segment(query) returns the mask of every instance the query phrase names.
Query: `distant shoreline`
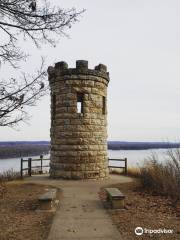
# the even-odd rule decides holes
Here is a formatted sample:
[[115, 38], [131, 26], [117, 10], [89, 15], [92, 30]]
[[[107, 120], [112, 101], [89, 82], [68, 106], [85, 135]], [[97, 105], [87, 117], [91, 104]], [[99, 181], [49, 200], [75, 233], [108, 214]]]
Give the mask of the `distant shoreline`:
[[180, 148], [180, 143], [164, 142], [130, 142], [112, 141], [108, 141], [108, 149], [111, 150], [142, 150], [159, 149], [165, 149], [176, 148]]
[[20, 143], [22, 144], [13, 144], [7, 145], [9, 144], [3, 145], [0, 144], [0, 161], [1, 159], [16, 158], [29, 157], [34, 156], [48, 154], [50, 149], [50, 145], [48, 144], [33, 144], [27, 143], [29, 144], [24, 144]]
[[[28, 157], [35, 156], [43, 154], [48, 154], [50, 150], [50, 141], [5, 141], [1, 141], [0, 144], [0, 159], [15, 158], [20, 158], [25, 156]], [[165, 149], [176, 148], [180, 148], [180, 143], [164, 142], [135, 142], [115, 141], [108, 141], [107, 143], [108, 147], [108, 150], [146, 150]]]

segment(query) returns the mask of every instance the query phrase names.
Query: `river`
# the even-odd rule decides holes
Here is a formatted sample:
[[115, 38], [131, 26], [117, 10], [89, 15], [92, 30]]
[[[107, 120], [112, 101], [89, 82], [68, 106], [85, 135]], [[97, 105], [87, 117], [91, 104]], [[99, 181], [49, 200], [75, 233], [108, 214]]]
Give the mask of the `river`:
[[[142, 165], [144, 161], [144, 159], [151, 155], [153, 153], [151, 152], [156, 152], [158, 154], [160, 162], [161, 161], [163, 161], [165, 156], [164, 157], [166, 149], [157, 149], [155, 150], [108, 150], [108, 154], [109, 158], [127, 158], [128, 167], [129, 166], [135, 166]], [[0, 172], [2, 172], [10, 170], [16, 171], [20, 171], [20, 158], [12, 158], [8, 159], [0, 159]], [[111, 162], [111, 165], [116, 165], [120, 163], [115, 162]], [[46, 155], [45, 154], [44, 158], [48, 158], [50, 156]], [[37, 165], [36, 161], [32, 163], [35, 165]], [[38, 158], [36, 157], [31, 157], [34, 158]], [[47, 161], [45, 164], [47, 165]]]

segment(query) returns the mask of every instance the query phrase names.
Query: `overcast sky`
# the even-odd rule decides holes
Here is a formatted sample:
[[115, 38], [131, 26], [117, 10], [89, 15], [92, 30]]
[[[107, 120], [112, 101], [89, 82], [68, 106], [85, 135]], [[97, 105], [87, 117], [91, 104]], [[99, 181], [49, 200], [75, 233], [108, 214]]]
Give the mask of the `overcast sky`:
[[[180, 33], [180, 0], [98, 0], [94, 1], [84, 0], [77, 0], [59, 1], [53, 1], [64, 8], [73, 6], [80, 10], [85, 7], [86, 11], [81, 18], [79, 23], [73, 26], [69, 33], [71, 38], [62, 38], [55, 49], [46, 46], [40, 51], [36, 49], [30, 44], [26, 42], [25, 46], [32, 55], [28, 63], [22, 70], [32, 70], [38, 66], [41, 54], [46, 56], [47, 65], [52, 65], [58, 61], [66, 61], [70, 67], [75, 67], [75, 61], [79, 59], [84, 59], [89, 61], [89, 67], [91, 68], [100, 63], [107, 65], [110, 76], [110, 81], [108, 89], [108, 140], [146, 141], [180, 141]], [[18, 131], [8, 128], [0, 128], [0, 140], [49, 140], [50, 118], [50, 104], [49, 97], [45, 97], [38, 105], [30, 110], [31, 118], [28, 125], [24, 124], [20, 124]]]

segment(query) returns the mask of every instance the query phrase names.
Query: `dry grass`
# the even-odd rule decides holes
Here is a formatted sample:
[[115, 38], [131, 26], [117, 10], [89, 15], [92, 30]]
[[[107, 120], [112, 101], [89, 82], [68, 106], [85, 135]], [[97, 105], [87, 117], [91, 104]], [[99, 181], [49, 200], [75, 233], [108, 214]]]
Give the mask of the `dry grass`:
[[120, 175], [118, 174], [122, 174], [125, 172], [121, 169], [114, 168], [110, 168], [109, 171], [110, 174], [115, 174]]
[[139, 178], [140, 176], [140, 168], [136, 167], [128, 167], [127, 173], [128, 171], [128, 176], [135, 177], [135, 178]]
[[8, 181], [12, 181], [15, 180], [20, 179], [20, 173], [18, 172], [14, 172], [13, 170], [10, 170], [6, 171], [0, 174], [0, 199], [4, 199], [5, 195], [7, 192], [7, 183]]
[[143, 166], [139, 168], [140, 174], [139, 173], [140, 181], [141, 183], [143, 188], [146, 189], [150, 190], [159, 194], [171, 196], [171, 197], [176, 199], [180, 199], [180, 149], [171, 149], [167, 151], [166, 158], [163, 163], [158, 162], [158, 157], [156, 154], [152, 154], [144, 164]]
[[16, 172], [12, 170], [14, 169], [10, 169], [10, 170], [2, 172], [1, 174], [0, 172], [0, 181], [11, 181], [16, 180], [21, 178], [20, 173], [21, 172]]
[[0, 199], [4, 199], [5, 193], [6, 195], [7, 189], [6, 182], [2, 180], [0, 180]]

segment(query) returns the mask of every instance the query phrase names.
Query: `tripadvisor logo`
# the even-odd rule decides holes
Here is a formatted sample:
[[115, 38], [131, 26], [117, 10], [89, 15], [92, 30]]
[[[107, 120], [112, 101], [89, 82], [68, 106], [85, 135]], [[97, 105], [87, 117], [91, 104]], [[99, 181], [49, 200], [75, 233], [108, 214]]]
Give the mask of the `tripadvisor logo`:
[[144, 234], [173, 234], [173, 230], [171, 229], [164, 229], [166, 228], [162, 229], [161, 228], [157, 229], [150, 229], [144, 228], [144, 229], [141, 227], [136, 227], [135, 230], [135, 234], [138, 236], [140, 236]]
[[136, 227], [135, 230], [135, 234], [139, 236], [143, 234], [143, 228], [141, 227]]

